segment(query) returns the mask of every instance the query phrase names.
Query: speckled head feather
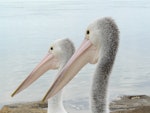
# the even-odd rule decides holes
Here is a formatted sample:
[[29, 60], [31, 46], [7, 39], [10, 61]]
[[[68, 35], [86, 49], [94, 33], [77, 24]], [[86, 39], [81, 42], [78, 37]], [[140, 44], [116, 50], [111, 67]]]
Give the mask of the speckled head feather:
[[98, 36], [100, 42], [98, 43], [101, 45], [100, 50], [100, 56], [96, 70], [94, 75], [92, 87], [91, 98], [91, 103], [92, 113], [109, 113], [109, 111], [107, 101], [107, 91], [109, 76], [113, 66], [116, 55], [118, 49], [119, 41], [119, 32], [118, 28], [113, 19], [109, 18], [103, 18], [96, 21], [91, 25], [93, 26], [97, 26], [97, 31], [99, 34], [99, 38]]

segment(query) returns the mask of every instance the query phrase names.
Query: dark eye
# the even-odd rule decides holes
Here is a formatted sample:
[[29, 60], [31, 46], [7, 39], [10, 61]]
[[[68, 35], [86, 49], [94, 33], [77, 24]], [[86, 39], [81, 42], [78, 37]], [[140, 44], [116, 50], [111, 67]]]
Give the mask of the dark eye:
[[90, 32], [91, 31], [87, 30], [86, 34], [90, 34]]
[[50, 47], [50, 50], [53, 50], [53, 47]]

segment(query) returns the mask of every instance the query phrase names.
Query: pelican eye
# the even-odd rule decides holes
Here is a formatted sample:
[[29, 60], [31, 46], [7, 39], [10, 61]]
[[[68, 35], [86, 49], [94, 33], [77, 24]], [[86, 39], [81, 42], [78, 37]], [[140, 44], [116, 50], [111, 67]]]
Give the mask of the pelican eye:
[[53, 50], [53, 47], [50, 47], [50, 50]]
[[90, 32], [88, 29], [86, 32], [87, 35], [91, 33]]

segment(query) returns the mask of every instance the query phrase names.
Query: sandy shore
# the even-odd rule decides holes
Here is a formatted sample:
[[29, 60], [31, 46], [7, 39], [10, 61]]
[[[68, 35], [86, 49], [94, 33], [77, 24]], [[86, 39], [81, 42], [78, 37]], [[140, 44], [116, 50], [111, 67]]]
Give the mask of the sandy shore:
[[[145, 95], [135, 95], [133, 96], [124, 96], [122, 97], [118, 100], [116, 100], [110, 103], [110, 107], [111, 113], [150, 113], [150, 97]], [[47, 103], [42, 102], [38, 101], [39, 102], [22, 103], [7, 105], [6, 105], [1, 109], [0, 113], [47, 113]], [[90, 111], [85, 109], [86, 110], [80, 110], [68, 108], [66, 108], [68, 112], [69, 113], [90, 113]]]

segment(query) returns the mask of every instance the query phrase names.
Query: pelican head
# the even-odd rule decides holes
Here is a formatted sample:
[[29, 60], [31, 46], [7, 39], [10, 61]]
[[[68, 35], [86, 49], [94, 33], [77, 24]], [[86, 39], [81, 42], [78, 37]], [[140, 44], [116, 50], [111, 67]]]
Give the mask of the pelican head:
[[[85, 33], [85, 38], [79, 48], [70, 59], [59, 74], [58, 73], [58, 78], [57, 78], [52, 86], [47, 93], [44, 99], [42, 100], [46, 100], [54, 95], [70, 81], [87, 63], [94, 64], [100, 61], [100, 59], [102, 63], [106, 63], [105, 61], [109, 60], [114, 59], [114, 58], [116, 54], [116, 50], [118, 46], [118, 28], [115, 23], [111, 18], [103, 18], [95, 21], [88, 26]], [[102, 59], [104, 60], [101, 60]]]
[[[49, 62], [52, 63], [54, 61], [54, 68], [55, 70], [55, 68], [58, 69], [64, 65], [71, 57], [73, 54], [75, 50], [73, 43], [68, 39], [59, 39], [57, 40], [51, 45], [49, 50], [48, 53], [51, 54], [54, 59], [54, 60]], [[53, 69], [53, 68], [49, 68], [49, 69]], [[51, 67], [50, 65], [49, 67]]]
[[47, 54], [43, 59], [33, 70], [29, 75], [21, 84], [14, 92], [12, 95], [13, 97], [16, 93], [17, 94], [26, 88], [30, 85], [42, 75], [46, 72], [51, 69], [58, 69], [62, 68], [72, 55], [74, 53], [75, 49], [73, 43], [68, 39], [60, 39], [56, 41], [51, 45], [49, 50]]

